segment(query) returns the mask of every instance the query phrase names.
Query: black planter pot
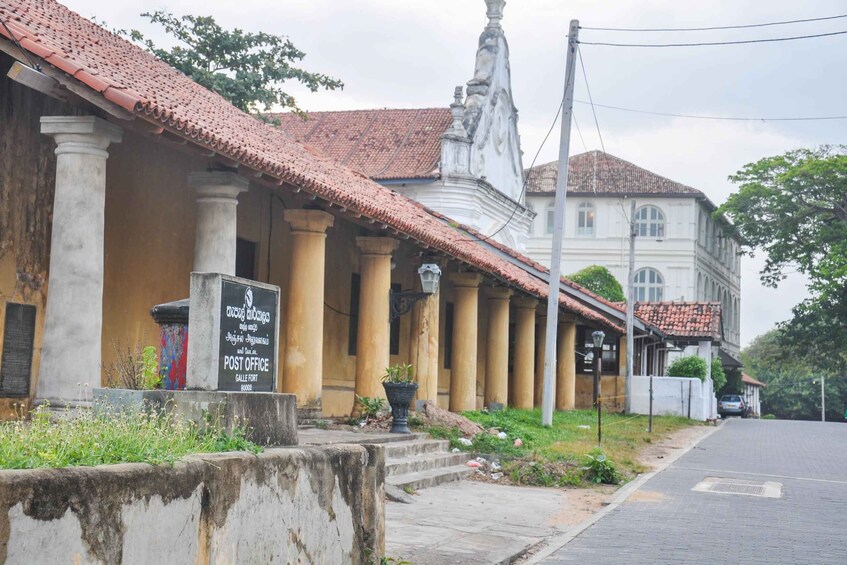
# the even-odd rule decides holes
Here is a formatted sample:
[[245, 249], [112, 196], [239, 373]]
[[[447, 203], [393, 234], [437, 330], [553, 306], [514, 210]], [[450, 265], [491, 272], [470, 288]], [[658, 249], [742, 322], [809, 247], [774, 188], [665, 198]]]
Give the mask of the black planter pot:
[[409, 434], [411, 431], [408, 426], [408, 417], [410, 405], [418, 388], [418, 383], [396, 383], [384, 382], [383, 385], [392, 413], [392, 422], [391, 433], [402, 433]]

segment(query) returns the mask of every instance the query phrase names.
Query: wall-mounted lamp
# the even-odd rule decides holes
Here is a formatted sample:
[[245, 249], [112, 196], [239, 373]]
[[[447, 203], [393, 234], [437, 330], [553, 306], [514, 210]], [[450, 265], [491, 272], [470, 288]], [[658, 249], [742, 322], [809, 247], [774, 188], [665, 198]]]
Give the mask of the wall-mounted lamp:
[[438, 292], [441, 275], [441, 269], [437, 264], [431, 263], [422, 264], [418, 271], [421, 282], [422, 292], [410, 291], [398, 292], [400, 293], [390, 292], [390, 321], [394, 321], [404, 314], [410, 311], [413, 305], [417, 302]]

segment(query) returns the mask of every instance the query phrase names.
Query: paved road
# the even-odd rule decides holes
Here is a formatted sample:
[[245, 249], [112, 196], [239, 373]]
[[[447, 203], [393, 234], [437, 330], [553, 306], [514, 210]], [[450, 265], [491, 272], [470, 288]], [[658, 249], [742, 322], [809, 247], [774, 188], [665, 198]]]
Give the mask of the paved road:
[[[646, 483], [625, 502], [542, 563], [589, 563], [593, 564], [688, 563], [847, 564], [847, 424], [730, 419], [715, 433]], [[707, 476], [782, 483], [782, 498], [764, 498], [691, 491], [693, 487]]]

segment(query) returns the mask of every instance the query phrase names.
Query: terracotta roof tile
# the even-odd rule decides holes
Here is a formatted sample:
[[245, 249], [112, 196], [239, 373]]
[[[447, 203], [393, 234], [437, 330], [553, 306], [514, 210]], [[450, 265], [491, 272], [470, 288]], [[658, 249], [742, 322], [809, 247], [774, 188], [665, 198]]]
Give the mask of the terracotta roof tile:
[[745, 384], [747, 384], [758, 387], [764, 387], [768, 386], [764, 383], [746, 374], [742, 373], [741, 377], [741, 381]]
[[441, 148], [441, 137], [450, 125], [451, 117], [449, 108], [427, 108], [423, 109], [388, 109], [316, 112], [308, 113], [305, 119], [291, 112], [272, 114], [274, 118], [280, 120], [282, 129], [298, 140], [314, 147], [345, 165], [360, 171], [370, 178], [379, 180], [394, 179], [432, 178], [437, 175]]
[[721, 306], [719, 302], [640, 302], [635, 305], [634, 312], [636, 316], [649, 324], [654, 326], [671, 338], [707, 338], [717, 342], [722, 339], [721, 322]]
[[[322, 198], [373, 219], [539, 298], [546, 298], [547, 286], [525, 271], [468, 239], [465, 233], [449, 226], [419, 204], [370, 180], [330, 158], [310, 150], [279, 129], [240, 111], [220, 96], [204, 88], [137, 46], [109, 32], [52, 0], [8, 0], [0, 6], [0, 16], [16, 34], [44, 45], [58, 45], [61, 49], [49, 49], [50, 53], [34, 48], [32, 52], [54, 67], [64, 70], [108, 99], [152, 122], [249, 167], [284, 182], [298, 186]], [[563, 294], [558, 299], [563, 307], [603, 326], [621, 331], [620, 327], [585, 305]], [[9, 37], [4, 29], [0, 27], [0, 36]], [[104, 82], [109, 86], [101, 91]]]
[[[591, 151], [573, 156], [569, 159], [568, 184], [568, 191], [577, 194], [648, 194], [705, 196], [701, 191], [663, 177], [610, 154], [599, 151]], [[558, 160], [526, 169], [526, 191], [532, 193], [554, 193], [558, 176]]]

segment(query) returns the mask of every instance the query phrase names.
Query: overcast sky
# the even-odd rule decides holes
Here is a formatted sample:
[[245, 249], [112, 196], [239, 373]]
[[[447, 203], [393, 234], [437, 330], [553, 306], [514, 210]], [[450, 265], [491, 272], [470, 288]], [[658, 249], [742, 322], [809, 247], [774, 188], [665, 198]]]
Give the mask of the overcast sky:
[[[213, 15], [222, 25], [289, 36], [296, 46], [307, 53], [303, 67], [343, 79], [344, 91], [313, 94], [298, 88], [290, 88], [306, 110], [449, 106], [454, 86], [465, 84], [472, 76], [477, 39], [486, 22], [484, 0], [238, 0], [191, 0], [147, 1], [64, 0], [66, 5], [87, 17], [95, 16], [116, 28], [137, 28], [156, 39], [162, 36], [138, 14], [166, 7], [175, 14]], [[650, 49], [583, 46], [582, 51], [594, 102], [658, 112], [719, 116], [782, 117], [847, 115], [845, 69], [847, 35], [798, 41], [732, 46]], [[642, 0], [510, 0], [502, 23], [509, 41], [514, 97], [520, 116], [519, 128], [525, 163], [528, 167], [551, 123], [562, 93], [568, 20], [577, 18], [584, 27], [705, 27], [801, 19], [847, 13], [846, 0], [749, 0], [719, 1]], [[599, 126], [608, 152], [704, 192], [718, 205], [734, 190], [726, 178], [747, 163], [794, 148], [844, 142], [845, 120], [798, 122], [746, 122], [691, 120], [598, 109]], [[796, 274], [775, 290], [762, 287], [758, 276], [761, 258], [743, 260], [742, 289], [742, 344], [790, 317], [790, 308], [806, 296], [804, 281]], [[830, 21], [731, 31], [661, 34], [581, 31], [581, 40], [634, 43], [718, 41], [803, 35], [847, 30], [847, 18]], [[589, 106], [577, 105], [574, 112], [586, 145], [574, 134], [571, 153], [601, 148]], [[556, 159], [558, 148], [558, 128], [539, 154], [538, 164]], [[585, 84], [578, 73], [575, 98], [587, 99]]]

